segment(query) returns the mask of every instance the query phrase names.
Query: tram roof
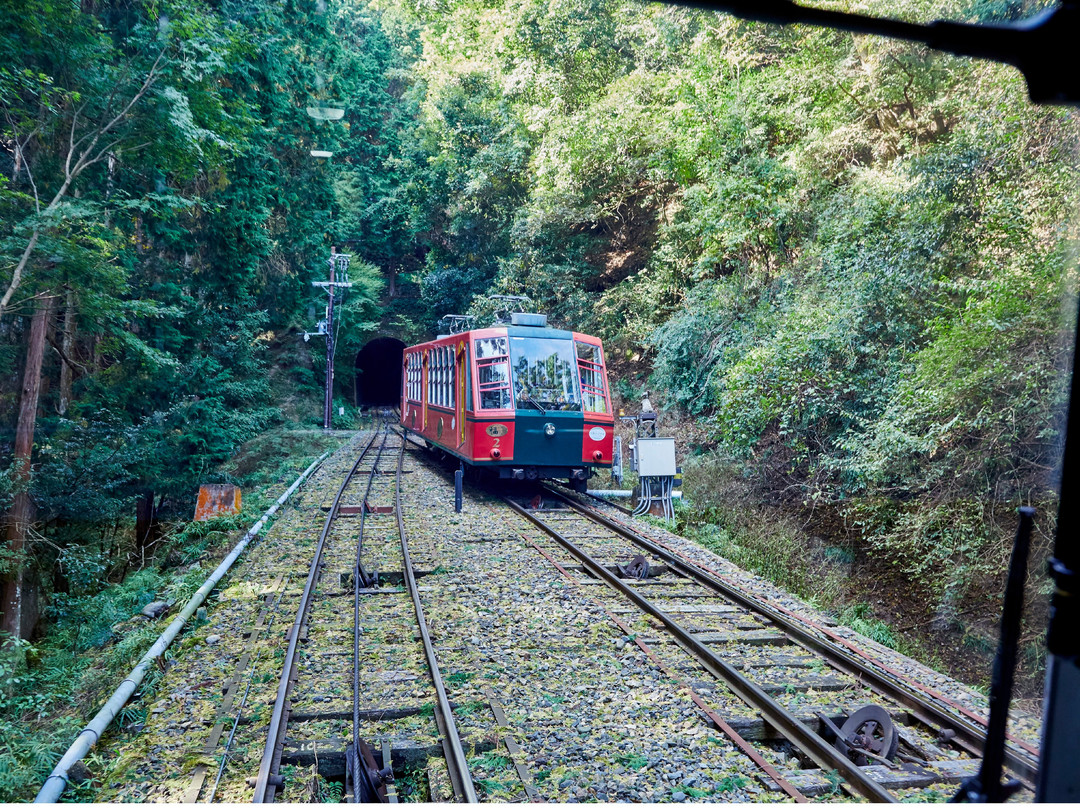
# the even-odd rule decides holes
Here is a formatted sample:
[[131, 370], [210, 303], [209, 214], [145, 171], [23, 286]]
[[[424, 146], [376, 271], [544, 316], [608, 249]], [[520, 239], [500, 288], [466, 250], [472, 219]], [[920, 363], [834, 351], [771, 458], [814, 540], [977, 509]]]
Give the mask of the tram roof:
[[583, 333], [547, 327], [523, 326], [502, 324], [485, 328], [470, 330], [448, 335], [444, 334], [430, 340], [410, 346], [405, 350], [410, 350], [454, 339], [466, 339], [470, 340], [494, 336], [501, 336], [504, 332], [508, 337], [517, 338], [537, 338], [570, 340], [574, 338], [575, 334], [597, 339]]

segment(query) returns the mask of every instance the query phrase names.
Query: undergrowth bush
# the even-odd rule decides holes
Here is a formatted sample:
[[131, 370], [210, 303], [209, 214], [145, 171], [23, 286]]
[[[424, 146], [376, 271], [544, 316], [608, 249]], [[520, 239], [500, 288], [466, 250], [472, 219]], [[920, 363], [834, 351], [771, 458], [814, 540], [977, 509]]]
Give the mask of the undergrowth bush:
[[855, 527], [881, 560], [897, 568], [914, 587], [931, 593], [939, 603], [961, 600], [974, 582], [996, 574], [1007, 563], [1009, 544], [987, 512], [988, 502], [972, 499], [934, 504], [918, 501], [905, 503], [890, 499], [866, 497], [849, 505], [847, 511]]
[[887, 624], [875, 617], [871, 608], [867, 603], [852, 603], [840, 611], [838, 617], [838, 622], [887, 647], [905, 652], [910, 652], [910, 646], [906, 645], [900, 636]]
[[743, 568], [763, 576], [785, 589], [823, 608], [829, 608], [839, 596], [842, 574], [814, 541], [789, 517], [777, 510], [764, 507], [750, 483], [738, 473], [736, 464], [715, 454], [688, 459], [684, 468], [684, 492], [695, 507], [678, 509], [681, 533]]
[[121, 583], [101, 589], [82, 588], [72, 593], [55, 593], [45, 613], [54, 627], [49, 638], [59, 647], [68, 648], [73, 657], [91, 648], [100, 648], [114, 638], [113, 625], [130, 618], [154, 599], [164, 580], [162, 572], [149, 568], [132, 573]]

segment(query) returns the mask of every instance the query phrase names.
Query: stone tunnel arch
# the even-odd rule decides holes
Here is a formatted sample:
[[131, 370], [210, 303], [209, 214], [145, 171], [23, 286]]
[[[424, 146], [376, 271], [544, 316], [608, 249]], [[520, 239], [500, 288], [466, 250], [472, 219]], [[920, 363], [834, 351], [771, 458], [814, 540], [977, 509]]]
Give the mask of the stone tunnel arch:
[[403, 341], [390, 337], [378, 337], [365, 344], [358, 353], [355, 360], [355, 399], [357, 407], [400, 406], [403, 352], [406, 346]]

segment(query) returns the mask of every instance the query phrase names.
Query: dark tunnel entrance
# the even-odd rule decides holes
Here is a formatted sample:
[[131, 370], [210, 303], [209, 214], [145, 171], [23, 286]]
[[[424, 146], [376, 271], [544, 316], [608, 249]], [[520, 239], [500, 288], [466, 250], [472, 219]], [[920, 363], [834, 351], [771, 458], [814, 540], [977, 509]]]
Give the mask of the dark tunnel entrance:
[[358, 407], [395, 406], [400, 405], [403, 352], [406, 344], [397, 339], [389, 337], [380, 337], [370, 341], [358, 352], [355, 362], [356, 375], [355, 386], [355, 400]]

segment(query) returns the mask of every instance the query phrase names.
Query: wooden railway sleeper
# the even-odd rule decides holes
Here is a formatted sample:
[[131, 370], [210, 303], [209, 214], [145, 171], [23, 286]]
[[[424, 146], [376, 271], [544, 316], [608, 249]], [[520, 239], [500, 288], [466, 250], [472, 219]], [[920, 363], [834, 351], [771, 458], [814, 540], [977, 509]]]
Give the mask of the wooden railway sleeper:
[[389, 740], [384, 738], [381, 742], [381, 759], [384, 765], [383, 771], [389, 771], [389, 779], [383, 781], [386, 788], [387, 803], [399, 803], [392, 768], [392, 755], [391, 744]]

